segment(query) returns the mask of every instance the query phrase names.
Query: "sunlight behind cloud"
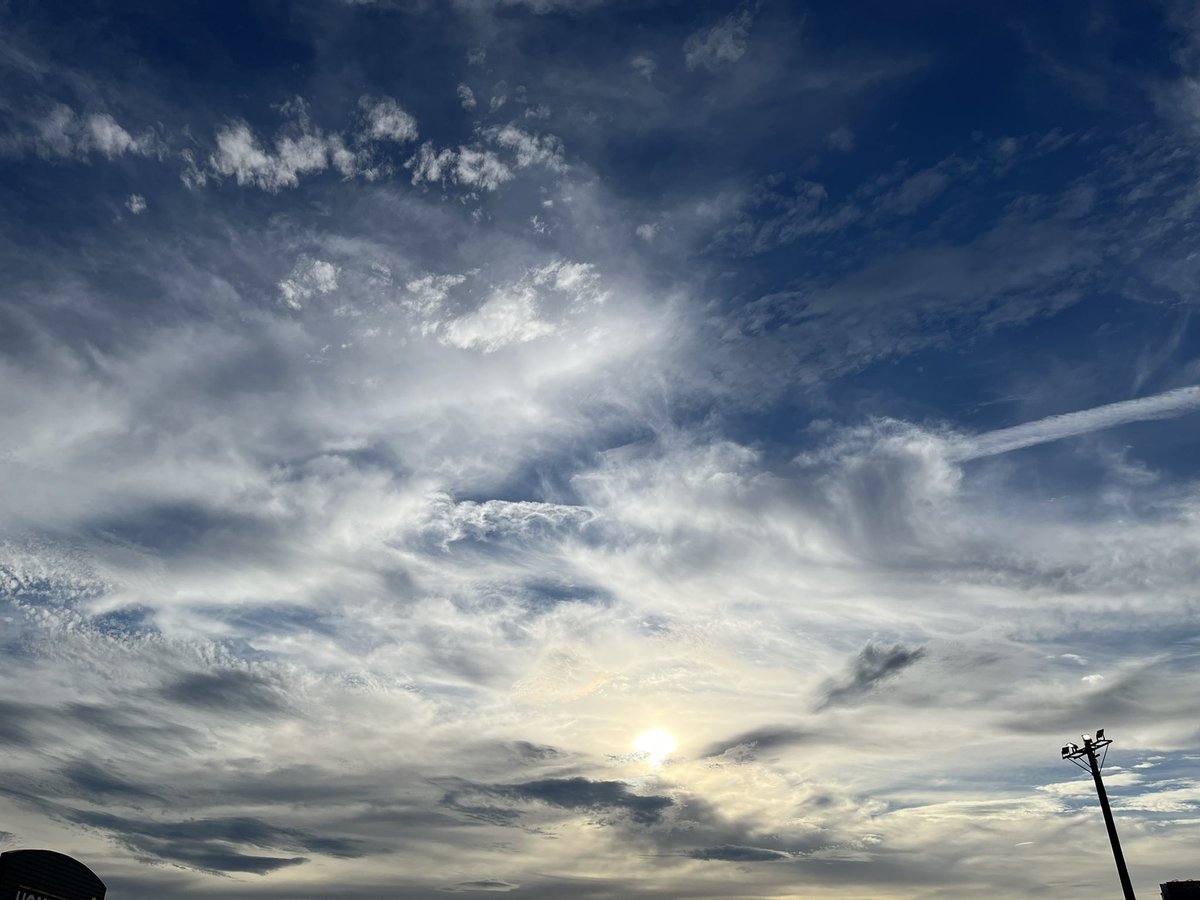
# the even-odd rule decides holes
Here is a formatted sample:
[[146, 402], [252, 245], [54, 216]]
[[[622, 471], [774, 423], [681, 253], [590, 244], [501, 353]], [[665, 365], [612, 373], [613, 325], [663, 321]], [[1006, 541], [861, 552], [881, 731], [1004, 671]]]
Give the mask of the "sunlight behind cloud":
[[656, 727], [643, 732], [636, 737], [633, 743], [633, 748], [635, 752], [646, 754], [650, 763], [656, 766], [660, 765], [678, 748], [675, 739], [664, 729]]

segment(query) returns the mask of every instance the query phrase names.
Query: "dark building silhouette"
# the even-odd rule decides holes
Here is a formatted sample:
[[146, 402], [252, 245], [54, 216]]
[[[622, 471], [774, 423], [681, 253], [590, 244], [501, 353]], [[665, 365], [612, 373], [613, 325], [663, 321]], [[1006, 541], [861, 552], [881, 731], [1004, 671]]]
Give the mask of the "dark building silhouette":
[[1160, 885], [1162, 900], [1200, 900], [1200, 880], [1182, 880], [1166, 882]]
[[103, 882], [83, 864], [64, 854], [46, 850], [17, 850], [0, 853], [0, 900], [104, 900], [106, 888]]

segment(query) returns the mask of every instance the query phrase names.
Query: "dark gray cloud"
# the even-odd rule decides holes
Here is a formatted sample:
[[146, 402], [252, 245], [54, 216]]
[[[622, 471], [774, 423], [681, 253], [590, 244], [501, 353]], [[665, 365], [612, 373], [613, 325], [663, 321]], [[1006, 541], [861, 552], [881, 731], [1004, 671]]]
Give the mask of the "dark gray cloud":
[[303, 863], [308, 859], [302, 856], [280, 857], [245, 853], [235, 848], [240, 845], [275, 851], [313, 853], [343, 858], [365, 856], [365, 849], [355, 841], [315, 835], [301, 830], [276, 826], [255, 817], [220, 817], [182, 821], [136, 818], [97, 811], [58, 807], [57, 814], [74, 823], [102, 830], [137, 853], [152, 858], [216, 872], [242, 872], [261, 874]]
[[0, 786], [0, 794], [37, 810], [43, 816], [102, 832], [146, 861], [175, 863], [219, 874], [240, 872], [262, 874], [305, 862], [307, 858], [267, 856], [243, 852], [233, 845], [242, 844], [258, 848], [288, 851], [305, 850], [311, 845], [313, 850], [335, 856], [358, 855], [352, 843], [309, 835], [299, 830], [276, 827], [254, 817], [232, 817], [185, 820], [160, 820], [119, 815], [97, 810], [81, 809], [49, 800], [37, 793]]
[[[822, 827], [810, 826], [800, 830], [782, 829], [776, 821], [763, 819], [755, 815], [731, 814], [724, 804], [702, 794], [692, 793], [681, 799], [664, 820], [665, 826], [645, 830], [628, 828], [628, 839], [636, 840], [643, 834], [664, 857], [680, 856], [718, 860], [765, 861], [791, 857], [833, 847], [852, 839], [830, 815], [832, 804], [828, 798], [796, 796], [794, 808], [813, 822], [822, 821]], [[844, 798], [839, 806], [842, 811], [851, 811], [855, 805]]]
[[357, 778], [344, 777], [335, 781], [328, 778], [328, 768], [317, 764], [304, 764], [263, 770], [241, 771], [227, 774], [216, 787], [230, 796], [257, 803], [286, 803], [329, 804], [336, 801], [365, 803], [380, 796], [378, 779], [393, 780], [404, 780], [411, 777], [410, 773], [386, 770]]
[[569, 809], [611, 809], [628, 811], [632, 820], [640, 824], [652, 824], [658, 822], [664, 810], [673, 805], [674, 801], [670, 797], [633, 794], [625, 783], [614, 781], [593, 781], [580, 777], [562, 779], [545, 779], [509, 786], [498, 791], [501, 795], [515, 798], [541, 801], [549, 805]]
[[235, 515], [197, 503], [158, 504], [141, 509], [128, 516], [96, 521], [90, 526], [106, 540], [146, 547], [163, 556], [190, 555], [201, 553], [223, 554], [227, 557], [243, 553], [271, 534], [271, 523], [267, 520]]
[[163, 861], [176, 863], [216, 874], [245, 873], [259, 875], [265, 875], [278, 870], [303, 864], [309, 860], [304, 857], [284, 858], [241, 853], [215, 845], [195, 844], [155, 840], [150, 837], [125, 837], [120, 841], [150, 861]]
[[822, 696], [815, 706], [818, 711], [835, 706], [851, 705], [868, 695], [877, 685], [914, 664], [925, 655], [925, 647], [910, 648], [898, 643], [889, 647], [870, 641], [859, 653], [845, 676], [827, 681], [822, 689]]
[[670, 797], [634, 794], [622, 781], [595, 781], [582, 777], [550, 778], [515, 784], [467, 785], [448, 791], [443, 798], [443, 804], [479, 819], [496, 824], [513, 823], [521, 814], [513, 808], [471, 804], [470, 797], [492, 797], [518, 802], [538, 802], [554, 807], [572, 810], [627, 812], [632, 821], [643, 826], [659, 822], [663, 813], [675, 803]]
[[27, 747], [35, 745], [38, 741], [29, 727], [44, 714], [43, 710], [33, 705], [10, 701], [0, 700], [0, 744], [12, 747]]
[[712, 743], [702, 751], [701, 757], [710, 757], [719, 756], [737, 748], [744, 748], [748, 755], [753, 755], [754, 751], [765, 751], [810, 742], [818, 739], [818, 735], [812, 731], [782, 726], [764, 726]]
[[110, 769], [82, 759], [62, 768], [61, 773], [74, 790], [87, 797], [102, 802], [135, 803], [162, 799], [159, 795], [144, 787], [135, 784], [120, 776], [115, 769]]
[[159, 690], [162, 698], [190, 707], [217, 712], [274, 713], [284, 709], [284, 703], [275, 685], [263, 676], [241, 669], [222, 669], [210, 671], [188, 673], [180, 676]]
[[560, 751], [553, 746], [535, 744], [525, 741], [515, 741], [510, 745], [517, 755], [527, 760], [543, 760], [552, 759], [561, 755]]
[[146, 704], [141, 705], [125, 702], [112, 705], [72, 702], [55, 709], [53, 713], [59, 727], [85, 727], [125, 742], [134, 742], [142, 747], [164, 751], [174, 751], [183, 746], [196, 746], [201, 740], [201, 734], [195, 728], [177, 721], [165, 711], [156, 709]]
[[465, 802], [458, 792], [449, 792], [442, 799], [442, 804], [464, 815], [470, 820], [489, 825], [500, 826], [516, 825], [521, 816], [521, 811], [508, 807]]
[[188, 726], [162, 718], [159, 711], [147, 706], [138, 707], [125, 703], [118, 703], [111, 706], [92, 703], [71, 702], [53, 706], [0, 699], [0, 744], [12, 747], [33, 747], [58, 740], [60, 736], [82, 728], [127, 742], [132, 741], [143, 747], [172, 752], [182, 746], [195, 746], [199, 739], [199, 733]]
[[693, 850], [688, 854], [691, 858], [709, 861], [715, 860], [735, 862], [771, 862], [791, 859], [790, 855], [782, 852], [763, 848], [732, 845], [717, 846]]

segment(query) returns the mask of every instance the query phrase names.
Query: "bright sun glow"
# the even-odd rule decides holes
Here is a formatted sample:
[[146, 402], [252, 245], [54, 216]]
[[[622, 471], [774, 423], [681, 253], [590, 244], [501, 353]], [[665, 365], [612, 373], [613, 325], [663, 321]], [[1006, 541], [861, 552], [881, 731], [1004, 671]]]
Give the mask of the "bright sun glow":
[[638, 752], [647, 754], [651, 763], [655, 765], [661, 764], [677, 747], [675, 740], [669, 733], [660, 728], [653, 728], [638, 735], [633, 744], [633, 749]]

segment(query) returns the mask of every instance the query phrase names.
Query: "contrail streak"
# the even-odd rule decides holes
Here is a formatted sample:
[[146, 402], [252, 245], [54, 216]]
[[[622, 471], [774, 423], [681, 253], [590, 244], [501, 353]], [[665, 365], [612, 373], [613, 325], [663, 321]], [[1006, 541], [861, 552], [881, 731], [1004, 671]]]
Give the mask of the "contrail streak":
[[1189, 386], [1146, 397], [1113, 403], [1075, 412], [1051, 416], [1039, 420], [962, 439], [952, 453], [953, 458], [961, 461], [1000, 454], [1023, 448], [1092, 432], [1132, 422], [1175, 417], [1200, 410], [1200, 386]]

